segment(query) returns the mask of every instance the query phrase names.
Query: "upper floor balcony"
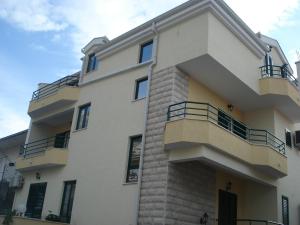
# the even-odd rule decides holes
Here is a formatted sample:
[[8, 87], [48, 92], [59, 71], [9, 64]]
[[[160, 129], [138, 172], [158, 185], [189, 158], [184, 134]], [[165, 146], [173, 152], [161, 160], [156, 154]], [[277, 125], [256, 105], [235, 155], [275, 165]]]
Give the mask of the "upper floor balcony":
[[74, 75], [67, 76], [56, 81], [50, 84], [46, 84], [46, 85], [33, 92], [32, 98], [29, 105], [28, 114], [32, 117], [37, 117], [42, 115], [51, 111], [57, 110], [61, 108], [76, 102], [79, 96], [79, 90], [78, 85], [79, 79], [79, 75], [78, 73]]
[[285, 143], [266, 130], [249, 128], [243, 123], [236, 120], [221, 110], [207, 103], [191, 102], [184, 102], [172, 105], [168, 108], [168, 120], [165, 130], [165, 140], [164, 138], [165, 147], [169, 152], [169, 160], [175, 162], [194, 160], [204, 160], [230, 168], [235, 164], [230, 162], [228, 158], [236, 160], [234, 162], [242, 162], [243, 167], [245, 164], [248, 170], [256, 170], [270, 177], [282, 177], [287, 175], [287, 158], [285, 152]]
[[64, 134], [60, 134], [53, 137], [43, 139], [31, 142], [21, 146], [20, 154], [16, 161], [16, 169], [20, 171], [26, 171], [43, 168], [58, 166], [62, 166], [66, 165], [68, 158], [68, 152], [69, 132], [65, 132]]
[[273, 97], [277, 102], [281, 101], [279, 98], [282, 98], [282, 103], [289, 101], [297, 107], [300, 107], [300, 95], [299, 82], [297, 78], [293, 76], [293, 75], [288, 69], [286, 65], [281, 66], [271, 65], [266, 65], [261, 67], [260, 66], [261, 75], [261, 79], [259, 80], [260, 92], [261, 95], [268, 96], [271, 98]]

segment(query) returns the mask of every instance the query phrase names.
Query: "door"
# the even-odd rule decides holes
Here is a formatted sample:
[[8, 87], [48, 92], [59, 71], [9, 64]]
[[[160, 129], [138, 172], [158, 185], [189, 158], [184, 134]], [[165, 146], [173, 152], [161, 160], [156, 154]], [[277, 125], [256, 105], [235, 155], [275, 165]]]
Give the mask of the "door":
[[36, 218], [40, 219], [41, 217], [43, 206], [47, 183], [39, 183], [35, 184], [31, 184], [30, 187], [27, 201], [26, 210], [25, 216], [32, 218]]
[[54, 143], [54, 147], [57, 148], [66, 148], [68, 147], [68, 143], [70, 135], [70, 131], [67, 131], [62, 133], [56, 134]]
[[218, 221], [218, 225], [236, 225], [237, 213], [237, 195], [226, 191], [220, 190], [219, 191], [219, 206]]
[[70, 223], [72, 211], [74, 197], [76, 185], [76, 181], [68, 181], [66, 182], [65, 182], [63, 195], [61, 207], [60, 214], [61, 222]]

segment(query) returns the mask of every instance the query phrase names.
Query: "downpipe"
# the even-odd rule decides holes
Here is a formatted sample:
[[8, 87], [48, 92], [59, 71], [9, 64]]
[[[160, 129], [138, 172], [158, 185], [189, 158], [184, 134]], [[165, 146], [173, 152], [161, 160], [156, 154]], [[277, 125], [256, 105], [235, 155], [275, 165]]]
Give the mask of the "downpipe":
[[138, 178], [138, 186], [137, 201], [137, 205], [135, 217], [135, 225], [138, 225], [139, 214], [140, 202], [141, 189], [143, 170], [144, 157], [145, 145], [145, 139], [147, 124], [147, 119], [150, 99], [149, 96], [151, 85], [151, 84], [153, 69], [157, 63], [157, 55], [158, 43], [159, 39], [156, 24], [154, 21], [152, 24], [152, 31], [155, 35], [153, 39], [153, 52], [152, 63], [149, 65], [148, 70], [147, 79], [148, 77], [147, 88], [147, 92], [145, 108], [144, 113], [144, 124], [142, 138], [142, 146], [140, 154], [140, 164]]

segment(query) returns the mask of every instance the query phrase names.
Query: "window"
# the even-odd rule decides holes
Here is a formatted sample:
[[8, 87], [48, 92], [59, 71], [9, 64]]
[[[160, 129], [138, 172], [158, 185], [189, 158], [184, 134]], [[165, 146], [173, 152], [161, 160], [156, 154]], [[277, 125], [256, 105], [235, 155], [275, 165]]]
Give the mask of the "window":
[[77, 121], [76, 130], [86, 128], [88, 124], [88, 123], [90, 108], [91, 105], [89, 104], [85, 104], [87, 105], [84, 105], [80, 107], [79, 108]]
[[233, 133], [244, 139], [246, 139], [247, 135], [247, 129], [245, 125], [235, 120], [233, 120]]
[[137, 182], [138, 180], [139, 164], [140, 156], [142, 141], [142, 136], [136, 136], [130, 138], [130, 145], [129, 154], [127, 171], [126, 178], [126, 182], [128, 183], [133, 182]]
[[154, 40], [152, 40], [148, 42], [143, 44], [142, 46], [141, 44], [140, 52], [139, 63], [142, 63], [148, 61], [152, 58], [153, 41]]
[[135, 100], [141, 99], [146, 97], [147, 95], [148, 78], [144, 78], [136, 81], [135, 96]]
[[291, 149], [292, 145], [292, 139], [291, 132], [287, 129], [286, 128], [285, 133], [286, 145], [290, 147]]
[[289, 225], [289, 201], [287, 197], [283, 196], [282, 197], [282, 223], [285, 225]]
[[61, 222], [68, 223], [70, 223], [71, 219], [72, 210], [74, 197], [76, 185], [76, 181], [66, 181], [64, 184], [64, 189], [63, 196], [61, 204], [60, 217]]
[[97, 63], [97, 59], [94, 53], [92, 55], [91, 53], [88, 57], [88, 60], [87, 71], [86, 71], [87, 73], [91, 71], [94, 71], [96, 69]]
[[220, 110], [218, 110], [218, 124], [226, 129], [231, 130], [231, 120], [230, 116], [229, 116], [225, 113]]
[[47, 183], [38, 183], [34, 184], [31, 184], [30, 187], [27, 201], [26, 208], [25, 216], [32, 218], [35, 218], [40, 219], [41, 217], [43, 206]]

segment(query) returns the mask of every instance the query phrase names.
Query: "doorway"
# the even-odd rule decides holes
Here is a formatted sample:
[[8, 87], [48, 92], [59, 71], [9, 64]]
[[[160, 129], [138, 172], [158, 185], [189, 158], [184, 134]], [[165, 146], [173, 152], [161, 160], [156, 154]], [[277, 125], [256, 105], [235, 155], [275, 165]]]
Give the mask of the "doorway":
[[233, 193], [227, 191], [221, 190], [219, 190], [219, 200], [218, 219], [218, 225], [236, 225], [237, 213], [237, 195]]

